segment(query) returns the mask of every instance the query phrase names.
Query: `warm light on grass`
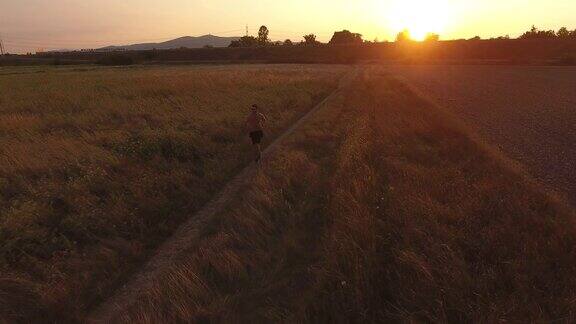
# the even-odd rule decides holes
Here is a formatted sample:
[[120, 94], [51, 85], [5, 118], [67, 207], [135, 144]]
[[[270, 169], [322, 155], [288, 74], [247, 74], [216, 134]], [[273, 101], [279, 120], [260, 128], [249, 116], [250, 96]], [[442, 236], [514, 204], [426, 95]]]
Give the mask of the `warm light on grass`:
[[268, 117], [266, 143], [333, 90], [342, 71], [341, 67], [265, 66], [246, 66], [198, 67], [94, 68], [35, 68], [33, 72], [19, 67], [16, 73], [0, 75], [0, 215], [0, 323], [29, 322], [80, 322], [94, 300], [114, 289], [117, 279], [136, 268], [146, 255], [196, 210], [205, 204], [216, 191], [251, 160], [249, 143], [242, 127], [248, 106], [259, 103]]
[[118, 309], [106, 323], [238, 322], [243, 323], [372, 323], [425, 322], [438, 323], [553, 322], [574, 323], [575, 255], [572, 251], [575, 241], [574, 215], [544, 193], [510, 164], [472, 137], [467, 130], [439, 107], [425, 100], [400, 81], [383, 74], [388, 68], [369, 68], [341, 90], [293, 134], [280, 144], [281, 148], [264, 163], [244, 192], [238, 194], [222, 213], [211, 220], [183, 254], [123, 309]]

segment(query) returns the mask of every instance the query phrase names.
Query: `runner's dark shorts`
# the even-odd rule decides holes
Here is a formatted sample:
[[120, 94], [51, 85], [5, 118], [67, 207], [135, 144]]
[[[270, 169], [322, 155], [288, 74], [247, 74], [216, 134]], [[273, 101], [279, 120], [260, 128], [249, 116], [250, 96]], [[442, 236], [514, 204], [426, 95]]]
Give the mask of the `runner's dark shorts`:
[[264, 135], [263, 131], [254, 131], [256, 132], [251, 132], [250, 135], [249, 135], [252, 141], [253, 145], [259, 144], [261, 143], [264, 136]]

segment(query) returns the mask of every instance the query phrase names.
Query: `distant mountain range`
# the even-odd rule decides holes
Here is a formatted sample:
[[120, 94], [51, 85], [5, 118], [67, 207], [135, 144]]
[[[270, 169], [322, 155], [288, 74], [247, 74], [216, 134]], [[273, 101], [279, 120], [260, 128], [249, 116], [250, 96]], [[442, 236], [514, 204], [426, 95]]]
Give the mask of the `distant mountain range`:
[[158, 43], [145, 43], [128, 45], [118, 46], [110, 46], [97, 49], [101, 51], [126, 50], [144, 50], [161, 49], [190, 48], [202, 48], [207, 46], [216, 47], [227, 47], [232, 41], [239, 40], [241, 37], [222, 37], [211, 35], [206, 35], [202, 36], [196, 37], [187, 36], [178, 38], [164, 42]]

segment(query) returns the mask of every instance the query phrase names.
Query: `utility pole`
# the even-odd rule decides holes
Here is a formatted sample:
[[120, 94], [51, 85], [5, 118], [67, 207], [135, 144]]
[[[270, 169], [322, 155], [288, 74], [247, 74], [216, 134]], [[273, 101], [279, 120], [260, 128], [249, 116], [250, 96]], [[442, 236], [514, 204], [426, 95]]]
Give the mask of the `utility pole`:
[[249, 35], [249, 28], [247, 23], [246, 26], [246, 32], [245, 36], [248, 37]]

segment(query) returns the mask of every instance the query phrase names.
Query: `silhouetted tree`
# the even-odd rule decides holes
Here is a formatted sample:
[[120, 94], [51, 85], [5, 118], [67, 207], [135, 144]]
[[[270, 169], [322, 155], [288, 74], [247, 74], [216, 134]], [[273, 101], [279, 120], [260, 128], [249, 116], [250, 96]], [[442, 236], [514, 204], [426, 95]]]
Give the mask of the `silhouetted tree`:
[[269, 42], [269, 37], [268, 39], [269, 33], [269, 31], [267, 27], [265, 26], [261, 26], [258, 33], [258, 38], [257, 38], [259, 45], [264, 46]]
[[292, 46], [293, 44], [293, 43], [290, 39], [286, 39], [283, 44], [285, 46]]
[[236, 41], [232, 41], [229, 47], [253, 47], [258, 46], [259, 42], [258, 41], [255, 37], [251, 36], [245, 36], [240, 38], [240, 39]]
[[427, 33], [426, 38], [425, 36], [425, 41], [429, 42], [438, 41], [439, 41], [440, 35], [435, 33]]
[[255, 37], [251, 36], [245, 36], [241, 38], [241, 41], [245, 48], [246, 47], [253, 47], [258, 45], [258, 41]]
[[410, 41], [411, 40], [411, 36], [409, 30], [407, 29], [402, 30], [404, 31], [399, 32], [396, 38], [396, 42]]
[[362, 44], [363, 42], [362, 35], [357, 33], [352, 33], [348, 30], [344, 30], [339, 32], [335, 32], [332, 38], [329, 43], [332, 44]]
[[268, 36], [270, 33], [270, 32], [266, 26], [261, 26], [259, 30], [258, 31], [258, 44], [262, 45], [260, 46], [265, 46], [268, 42], [269, 41]]
[[304, 40], [304, 45], [309, 46], [315, 46], [319, 44], [319, 43], [316, 39], [316, 35], [312, 34], [308, 34], [308, 35], [303, 36]]
[[467, 40], [473, 41], [477, 41], [482, 39], [481, 38], [480, 36], [476, 36], [474, 37], [473, 37]]
[[532, 25], [530, 31], [526, 32], [522, 35], [521, 34], [520, 38], [536, 38], [539, 32], [539, 30], [534, 26], [536, 25]]
[[563, 27], [559, 29], [556, 35], [560, 38], [569, 38], [571, 35], [571, 31], [570, 31], [565, 27]]
[[545, 31], [546, 30], [540, 30], [533, 25], [531, 29], [519, 37], [519, 39], [552, 39], [557, 37], [555, 32], [553, 30], [549, 30]]

